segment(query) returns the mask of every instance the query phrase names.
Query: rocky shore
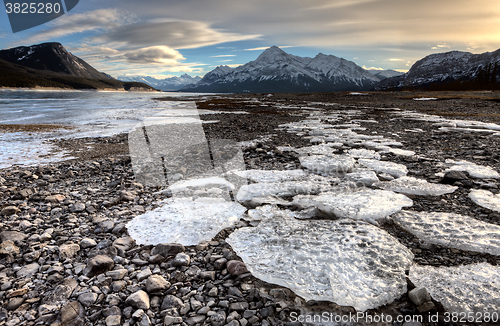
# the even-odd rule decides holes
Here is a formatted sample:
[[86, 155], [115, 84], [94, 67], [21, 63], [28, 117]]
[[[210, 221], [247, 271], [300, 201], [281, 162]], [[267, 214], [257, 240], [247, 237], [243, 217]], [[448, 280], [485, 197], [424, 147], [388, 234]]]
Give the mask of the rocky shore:
[[[329, 313], [341, 314], [357, 313], [353, 308], [326, 302], [306, 302], [288, 289], [267, 283], [253, 276], [226, 240], [233, 231], [250, 223], [244, 221], [220, 232], [214, 239], [194, 246], [183, 246], [178, 244], [138, 245], [128, 235], [126, 224], [137, 216], [156, 209], [168, 195], [162, 187], [144, 186], [135, 180], [125, 134], [112, 137], [62, 140], [56, 143], [77, 159], [41, 166], [0, 169], [0, 326], [41, 325], [128, 325], [206, 325], [221, 326], [321, 324], [297, 321], [296, 314]], [[459, 213], [493, 225], [500, 225], [500, 212], [476, 205], [468, 196], [471, 190], [487, 190], [494, 195], [499, 193], [500, 178], [474, 178], [470, 173], [459, 171], [444, 173], [446, 160], [466, 161], [500, 171], [500, 136], [485, 127], [464, 127], [426, 118], [439, 116], [447, 119], [480, 121], [486, 124], [500, 124], [500, 93], [365, 93], [361, 95], [347, 93], [247, 95], [194, 98], [199, 109], [224, 111], [218, 114], [200, 117], [204, 120], [218, 120], [203, 126], [207, 138], [228, 139], [241, 142], [246, 169], [289, 170], [302, 168], [299, 153], [285, 148], [301, 148], [324, 143], [313, 134], [291, 132], [290, 125], [308, 119], [312, 112], [334, 115], [340, 112], [357, 111], [348, 122], [344, 117], [337, 122], [320, 121], [325, 124], [361, 124], [356, 133], [363, 135], [377, 135], [396, 140], [415, 155], [403, 155], [397, 151], [381, 151], [381, 160], [405, 165], [409, 176], [424, 179], [433, 184], [449, 184], [458, 188], [453, 192], [437, 196], [407, 195], [413, 202], [412, 211], [420, 212]], [[412, 252], [414, 262], [422, 266], [449, 267], [482, 263], [500, 266], [500, 256], [427, 243], [391, 221], [379, 225]], [[423, 316], [422, 325], [455, 325], [460, 323], [445, 320], [445, 308], [426, 291], [412, 283], [408, 277], [408, 293], [388, 305], [367, 311], [373, 315], [390, 315]], [[340, 154], [362, 146], [345, 142], [337, 147]], [[419, 323], [378, 322], [372, 325], [419, 325]], [[380, 182], [395, 179], [377, 171]], [[428, 321], [428, 315], [439, 313], [439, 321]], [[244, 111], [249, 114], [232, 114], [231, 111]], [[406, 111], [426, 116], [406, 115]], [[370, 324], [359, 321], [348, 325]], [[425, 97], [434, 100], [414, 100]]]

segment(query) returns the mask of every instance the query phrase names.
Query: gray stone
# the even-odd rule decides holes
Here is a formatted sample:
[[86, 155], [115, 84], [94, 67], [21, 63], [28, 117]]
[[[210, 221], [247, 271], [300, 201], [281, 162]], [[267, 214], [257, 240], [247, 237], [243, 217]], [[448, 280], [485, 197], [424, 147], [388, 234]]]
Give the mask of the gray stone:
[[150, 305], [149, 297], [147, 293], [144, 291], [140, 290], [132, 294], [126, 299], [125, 303], [136, 308], [145, 310], [149, 309]]
[[84, 323], [85, 309], [78, 301], [74, 301], [69, 303], [62, 307], [60, 312], [61, 316], [61, 326], [72, 326], [83, 325]]
[[135, 246], [135, 242], [132, 238], [127, 236], [128, 237], [124, 237], [117, 239], [113, 242], [113, 246], [120, 250], [124, 251], [124, 252], [129, 250]]
[[6, 206], [8, 207], [4, 207], [0, 212], [0, 215], [7, 216], [9, 216], [20, 213], [21, 211], [20, 209], [15, 206]]
[[47, 305], [57, 305], [66, 303], [69, 298], [78, 285], [77, 281], [71, 278], [66, 278], [58, 285], [51, 291], [48, 294], [44, 295], [42, 302]]
[[220, 312], [210, 316], [210, 321], [212, 326], [222, 326], [225, 324], [226, 318], [225, 313], [221, 312]]
[[139, 282], [140, 282], [146, 279], [150, 276], [153, 274], [149, 268], [149, 267], [139, 272], [136, 277]]
[[106, 276], [111, 277], [114, 281], [123, 279], [128, 272], [128, 270], [126, 269], [116, 269], [118, 270], [114, 270], [106, 272]]
[[248, 271], [244, 263], [240, 261], [232, 260], [228, 262], [227, 262], [226, 266], [229, 273], [234, 276], [239, 276], [245, 273], [248, 273]]
[[163, 276], [157, 275], [150, 275], [146, 281], [146, 291], [149, 293], [153, 293], [162, 292], [168, 289], [169, 289], [171, 284], [162, 277]]
[[239, 311], [244, 311], [248, 309], [249, 308], [249, 304], [246, 302], [235, 302], [230, 304], [230, 310]]
[[86, 292], [88, 293], [84, 293], [78, 296], [78, 300], [83, 306], [88, 307], [89, 307], [95, 303], [98, 297], [99, 296], [95, 293], [91, 292]]
[[240, 324], [237, 320], [233, 320], [227, 324], [225, 325], [228, 326], [240, 326]]
[[185, 306], [182, 300], [179, 298], [173, 295], [166, 295], [164, 299], [161, 306], [161, 310], [169, 309], [171, 308], [175, 308], [179, 310]]
[[8, 310], [15, 310], [24, 303], [25, 299], [26, 298], [20, 297], [14, 297], [16, 298], [12, 298], [8, 303], [5, 308]]
[[36, 263], [32, 263], [22, 267], [18, 272], [17, 270], [17, 276], [21, 278], [25, 278], [33, 276], [34, 274], [38, 272], [40, 266]]
[[176, 324], [179, 324], [183, 322], [183, 321], [182, 317], [165, 316], [164, 319], [164, 326], [168, 326]]
[[184, 253], [178, 253], [175, 257], [173, 261], [173, 265], [177, 267], [186, 266], [188, 266], [190, 263], [190, 257], [188, 254]]
[[215, 261], [214, 264], [213, 263], [215, 269], [220, 270], [224, 269], [226, 267], [227, 259], [225, 258], [220, 258]]
[[203, 323], [204, 320], [205, 322], [206, 316], [202, 315], [195, 315], [188, 318], [187, 317], [186, 323], [191, 326], [191, 325], [195, 325]]
[[85, 204], [80, 202], [76, 202], [78, 203], [71, 204], [69, 208], [71, 212], [83, 212], [85, 209]]
[[105, 320], [106, 324], [106, 326], [119, 326], [121, 323], [121, 316], [119, 315], [109, 315], [111, 316], [107, 316]]
[[87, 265], [83, 272], [85, 276], [91, 277], [111, 270], [114, 266], [114, 262], [110, 257], [102, 255], [98, 255], [88, 260]]
[[94, 247], [97, 245], [97, 242], [94, 240], [90, 238], [84, 238], [80, 243], [80, 247], [83, 249]]
[[66, 260], [64, 259], [72, 258], [77, 254], [80, 249], [80, 246], [77, 244], [64, 244], [59, 247], [59, 256], [61, 260]]
[[416, 306], [420, 306], [426, 302], [432, 301], [432, 299], [429, 293], [426, 288], [422, 287], [418, 287], [411, 290], [408, 294], [409, 298]]
[[199, 275], [202, 279], [207, 280], [215, 280], [216, 275], [215, 271], [201, 271]]
[[185, 250], [184, 246], [180, 244], [173, 243], [171, 244], [160, 244], [154, 247], [151, 252], [151, 255], [161, 255], [164, 257], [175, 255], [181, 252], [184, 252]]
[[16, 242], [21, 242], [28, 238], [28, 235], [25, 234], [20, 232], [14, 231], [2, 231], [4, 232], [0, 232], [0, 241], [8, 241], [8, 240]]
[[14, 256], [19, 254], [21, 252], [20, 251], [19, 247], [15, 246], [14, 242], [10, 240], [6, 240], [8, 241], [3, 241], [0, 245], [0, 256], [4, 255], [9, 256]]

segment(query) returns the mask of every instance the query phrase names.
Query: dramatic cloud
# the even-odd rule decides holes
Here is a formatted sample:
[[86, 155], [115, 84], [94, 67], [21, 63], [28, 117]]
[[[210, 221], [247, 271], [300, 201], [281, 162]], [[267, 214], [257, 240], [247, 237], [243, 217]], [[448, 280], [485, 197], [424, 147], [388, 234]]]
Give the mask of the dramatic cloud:
[[232, 42], [257, 38], [260, 35], [249, 35], [243, 34], [222, 32], [213, 28], [208, 24], [200, 21], [166, 21], [122, 26], [109, 33], [94, 38], [93, 41], [97, 43], [116, 42], [123, 44], [127, 48], [134, 48], [158, 45], [165, 45], [174, 49], [188, 49], [195, 48], [227, 42]]
[[62, 16], [55, 20], [49, 23], [47, 28], [23, 40], [26, 44], [37, 43], [50, 40], [61, 37], [67, 36], [72, 34], [85, 32], [111, 29], [116, 27], [125, 22], [129, 19], [126, 14], [115, 9], [101, 9], [78, 14], [69, 14]]
[[139, 63], [160, 63], [164, 65], [168, 65], [173, 66], [178, 64], [178, 60], [185, 60], [185, 58], [177, 51], [166, 46], [153, 46], [151, 47], [146, 47], [134, 52], [126, 53], [125, 56], [130, 62]]

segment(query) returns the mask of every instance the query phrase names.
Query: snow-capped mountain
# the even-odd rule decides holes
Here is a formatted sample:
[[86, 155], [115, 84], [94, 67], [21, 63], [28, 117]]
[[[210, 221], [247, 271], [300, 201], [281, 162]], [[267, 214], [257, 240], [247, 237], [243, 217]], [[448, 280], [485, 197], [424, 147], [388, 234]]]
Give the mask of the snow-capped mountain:
[[275, 46], [267, 49], [255, 60], [234, 69], [226, 66], [220, 66], [205, 75], [203, 79], [195, 85], [186, 87], [182, 90], [201, 92], [296, 92], [315, 91], [370, 90], [380, 79], [350, 61], [330, 55], [319, 54], [314, 58], [300, 57], [289, 54]]
[[74, 55], [69, 52], [59, 43], [52, 42], [29, 46], [23, 46], [0, 51], [0, 58], [8, 62], [37, 70], [46, 71], [79, 77], [104, 80], [113, 78], [108, 75], [98, 71], [83, 60]]
[[416, 62], [406, 74], [402, 76], [387, 79], [378, 84], [375, 88], [380, 89], [406, 88], [443, 89], [463, 89], [488, 88], [500, 81], [500, 49], [493, 52], [488, 52], [480, 54], [473, 54], [468, 52], [454, 51], [443, 53], [429, 55]]
[[393, 77], [404, 75], [404, 73], [393, 70], [383, 70], [371, 69], [366, 70], [381, 80], [382, 80]]
[[178, 77], [177, 76], [163, 79], [158, 79], [153, 77], [147, 76], [119, 76], [118, 79], [124, 81], [131, 81], [142, 82], [162, 91], [175, 91], [179, 90], [187, 85], [191, 84], [195, 84], [201, 80], [200, 76], [193, 77], [187, 74]]

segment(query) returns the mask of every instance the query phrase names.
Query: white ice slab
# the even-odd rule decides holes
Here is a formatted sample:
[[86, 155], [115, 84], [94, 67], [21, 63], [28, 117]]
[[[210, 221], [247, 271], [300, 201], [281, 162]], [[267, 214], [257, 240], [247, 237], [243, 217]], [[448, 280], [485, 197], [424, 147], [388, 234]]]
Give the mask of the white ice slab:
[[447, 160], [446, 163], [455, 164], [444, 172], [455, 170], [468, 172], [471, 177], [481, 179], [500, 179], [500, 174], [492, 168], [484, 166], [477, 165], [471, 162], [465, 161], [455, 161]]
[[408, 173], [407, 167], [404, 165], [386, 161], [382, 161], [366, 159], [359, 159], [358, 162], [362, 165], [379, 173], [386, 173], [391, 175], [397, 178], [404, 176]]
[[451, 213], [403, 211], [392, 216], [393, 221], [403, 229], [419, 238], [425, 242], [451, 248], [482, 253], [488, 253], [494, 255], [500, 255], [500, 226], [488, 223], [466, 216]]
[[363, 149], [349, 149], [347, 155], [348, 155], [354, 158], [360, 158], [369, 159], [380, 160], [381, 157], [380, 154], [373, 150]]
[[335, 218], [348, 218], [356, 220], [362, 220], [378, 226], [378, 221], [386, 218], [390, 215], [400, 211], [404, 207], [412, 207], [413, 201], [404, 195], [385, 190], [357, 189], [352, 191], [343, 191], [324, 193], [317, 196], [295, 196], [293, 202], [299, 207], [315, 206], [323, 213]]
[[358, 311], [373, 309], [392, 302], [407, 292], [405, 271], [410, 266], [413, 256], [411, 252], [385, 231], [364, 222], [349, 220], [311, 220], [303, 221], [279, 217], [263, 221], [255, 228], [241, 228], [232, 233], [227, 240], [237, 254], [242, 258], [250, 272], [256, 277], [269, 283], [281, 285], [288, 288], [306, 300], [331, 301], [343, 306], [352, 306]]
[[316, 155], [331, 155], [337, 149], [331, 148], [333, 147], [328, 144], [322, 144], [318, 145], [310, 146], [296, 149], [296, 152], [303, 155], [309, 154]]
[[353, 158], [346, 155], [314, 155], [310, 156], [305, 156], [299, 158], [301, 165], [309, 170], [314, 173], [322, 175], [335, 175], [341, 173], [351, 172], [354, 166], [355, 162]]
[[380, 181], [379, 180], [375, 172], [370, 170], [366, 170], [364, 171], [358, 171], [346, 174], [345, 177], [346, 180], [353, 182], [358, 186], [371, 186], [375, 183]]
[[500, 194], [495, 195], [491, 192], [486, 190], [472, 190], [468, 195], [471, 200], [478, 205], [488, 209], [494, 211], [500, 212]]
[[395, 155], [408, 157], [413, 156], [416, 154], [414, 151], [409, 150], [405, 150], [398, 148], [392, 148], [388, 146], [380, 146], [382, 147], [377, 147], [376, 149], [383, 153], [387, 153], [385, 152], [391, 153]]
[[172, 185], [168, 187], [168, 190], [173, 193], [184, 192], [192, 190], [198, 188], [212, 188], [216, 187], [223, 188], [229, 191], [235, 189], [234, 185], [229, 182], [223, 178], [219, 177], [209, 177], [211, 178], [194, 179], [184, 180], [177, 182]]
[[415, 178], [413, 177], [404, 176], [390, 181], [379, 182], [372, 185], [381, 189], [393, 191], [398, 193], [402, 193], [408, 195], [431, 196], [439, 196], [450, 193], [453, 193], [458, 187], [449, 185], [429, 183], [425, 180]]
[[415, 265], [411, 267], [409, 277], [414, 284], [418, 287], [425, 287], [429, 292], [433, 299], [441, 303], [448, 312], [468, 312], [480, 314], [482, 322], [486, 312], [491, 313], [495, 312], [497, 315], [495, 321], [498, 321], [498, 309], [500, 306], [500, 266], [493, 266], [487, 263], [479, 263], [464, 266], [450, 267], [444, 267], [422, 266]]
[[309, 175], [303, 170], [298, 169], [296, 170], [286, 170], [282, 171], [276, 170], [256, 170], [234, 171], [230, 171], [240, 177], [245, 178], [253, 182], [260, 183], [280, 182], [289, 181], [294, 181], [303, 180]]
[[307, 219], [314, 217], [314, 211], [310, 210], [297, 211], [293, 211], [286, 209], [281, 209], [275, 206], [271, 205], [264, 205], [248, 211], [248, 216], [254, 221], [261, 221], [270, 219], [281, 218], [293, 218], [302, 220]]
[[239, 202], [244, 203], [249, 203], [253, 198], [257, 197], [276, 196], [280, 197], [287, 196], [293, 196], [301, 194], [316, 194], [320, 192], [325, 191], [331, 188], [330, 184], [326, 183], [321, 183], [306, 181], [286, 181], [288, 182], [274, 183], [258, 183], [246, 185], [243, 185], [238, 192], [236, 197]]
[[164, 205], [154, 210], [142, 215], [138, 216], [129, 222], [126, 226], [130, 236], [139, 244], [148, 245], [156, 245], [162, 243], [179, 243], [186, 246], [196, 245], [201, 242], [210, 240], [222, 230], [236, 224], [246, 211], [246, 208], [235, 202], [227, 202], [219, 198], [201, 198], [194, 201], [190, 198], [171, 198], [164, 201]]

